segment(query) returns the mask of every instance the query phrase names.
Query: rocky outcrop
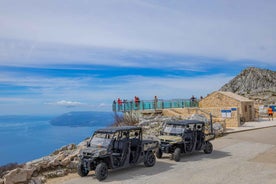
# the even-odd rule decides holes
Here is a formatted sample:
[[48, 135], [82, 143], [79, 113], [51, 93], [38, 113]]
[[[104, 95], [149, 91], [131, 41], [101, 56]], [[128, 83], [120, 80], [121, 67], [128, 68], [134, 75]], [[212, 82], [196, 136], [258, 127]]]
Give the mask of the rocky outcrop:
[[220, 91], [229, 91], [249, 98], [261, 103], [270, 104], [276, 103], [276, 72], [271, 70], [249, 67], [244, 70], [238, 75], [234, 78], [228, 83], [221, 87]]
[[86, 141], [82, 141], [79, 145], [70, 144], [59, 149], [53, 152], [51, 155], [43, 157], [39, 159], [28, 162], [21, 168], [17, 168], [10, 171], [0, 179], [0, 184], [17, 184], [21, 183], [36, 184], [45, 183], [48, 178], [58, 177], [66, 175], [69, 173], [76, 172], [77, 165], [78, 161], [78, 157], [77, 156], [79, 152], [84, 146]]

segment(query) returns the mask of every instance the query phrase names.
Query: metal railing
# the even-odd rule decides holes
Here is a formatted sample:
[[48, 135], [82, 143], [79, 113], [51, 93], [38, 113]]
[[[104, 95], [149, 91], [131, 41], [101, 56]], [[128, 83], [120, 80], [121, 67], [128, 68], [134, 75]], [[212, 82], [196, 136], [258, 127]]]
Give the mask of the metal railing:
[[113, 112], [127, 112], [141, 110], [159, 110], [173, 108], [183, 108], [194, 107], [198, 107], [198, 101], [196, 100], [184, 99], [180, 99], [166, 100], [158, 99], [158, 101], [152, 100], [144, 100], [137, 102], [133, 101], [129, 101], [125, 100], [121, 103], [119, 105], [115, 100], [113, 103], [112, 108]]

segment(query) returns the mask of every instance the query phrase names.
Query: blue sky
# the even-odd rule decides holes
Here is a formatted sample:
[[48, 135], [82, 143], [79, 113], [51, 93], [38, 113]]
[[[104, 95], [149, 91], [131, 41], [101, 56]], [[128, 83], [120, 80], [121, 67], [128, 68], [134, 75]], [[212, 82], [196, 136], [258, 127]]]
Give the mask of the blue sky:
[[152, 99], [156, 95], [161, 99], [188, 98], [193, 95], [198, 96], [204, 96], [218, 89], [245, 68], [251, 66], [275, 70], [276, 48], [276, 1], [243, 0], [235, 1], [222, 0], [206, 1], [189, 1], [123, 0], [77, 0], [44, 1], [28, 0], [23, 1], [7, 0], [0, 0], [0, 115], [7, 114], [58, 114], [70, 111], [88, 110], [111, 111], [112, 100], [120, 97], [124, 99], [133, 99], [135, 95], [143, 99]]

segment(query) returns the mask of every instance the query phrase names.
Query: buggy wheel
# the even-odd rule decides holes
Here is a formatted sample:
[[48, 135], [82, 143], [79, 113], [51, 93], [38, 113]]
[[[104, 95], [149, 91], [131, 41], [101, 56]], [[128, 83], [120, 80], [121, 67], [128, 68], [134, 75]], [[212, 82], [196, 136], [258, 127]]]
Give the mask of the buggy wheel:
[[155, 154], [158, 159], [162, 158], [162, 154], [163, 154], [162, 150], [159, 148], [156, 152]]
[[207, 141], [205, 146], [204, 151], [205, 154], [209, 154], [212, 153], [213, 149], [213, 145], [208, 141]]
[[149, 154], [147, 154], [145, 159], [144, 162], [145, 167], [151, 167], [155, 165], [156, 160], [155, 156], [151, 150], [150, 152], [147, 153]]
[[100, 181], [101, 181], [107, 178], [108, 174], [108, 168], [106, 164], [107, 163], [102, 162], [96, 166], [95, 173], [96, 178]]
[[80, 177], [81, 176], [82, 177], [87, 176], [89, 171], [85, 169], [82, 163], [79, 163], [77, 169], [77, 171]]
[[181, 151], [181, 149], [180, 148], [176, 148], [174, 151], [173, 156], [173, 160], [177, 161], [176, 162], [180, 161]]

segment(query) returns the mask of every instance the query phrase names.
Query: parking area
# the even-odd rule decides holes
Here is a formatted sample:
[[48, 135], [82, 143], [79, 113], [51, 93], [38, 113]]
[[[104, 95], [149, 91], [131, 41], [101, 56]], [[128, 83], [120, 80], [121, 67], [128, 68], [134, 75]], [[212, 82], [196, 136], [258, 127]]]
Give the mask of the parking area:
[[[208, 155], [201, 152], [182, 156], [180, 162], [176, 162], [167, 158], [158, 159], [155, 166], [151, 168], [146, 168], [142, 165], [131, 168], [114, 171], [110, 172], [108, 178], [102, 182], [109, 183], [130, 183], [134, 184], [147, 183], [153, 184], [172, 183], [190, 183], [195, 184], [208, 183], [212, 184], [217, 183], [248, 183], [255, 184], [263, 183], [272, 184], [276, 183], [276, 127], [272, 127], [263, 129], [255, 130], [226, 135], [211, 142], [214, 144], [214, 149], [213, 153]], [[52, 184], [56, 183], [71, 184], [76, 184], [80, 183], [84, 184], [99, 183], [93, 176], [92, 171], [87, 177], [81, 178], [75, 174], [70, 175], [66, 177], [52, 180], [47, 183]]]

